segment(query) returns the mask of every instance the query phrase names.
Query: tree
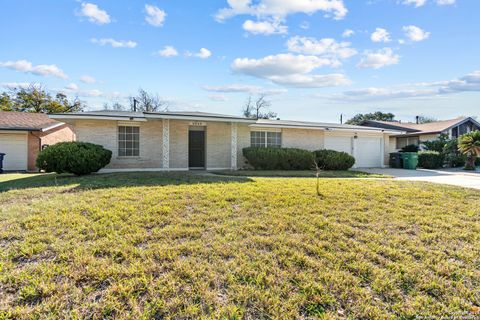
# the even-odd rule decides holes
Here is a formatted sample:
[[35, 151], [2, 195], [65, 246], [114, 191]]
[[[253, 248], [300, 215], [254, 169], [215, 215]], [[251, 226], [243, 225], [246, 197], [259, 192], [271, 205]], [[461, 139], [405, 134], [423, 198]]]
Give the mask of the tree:
[[458, 150], [467, 156], [467, 160], [465, 166], [465, 170], [475, 170], [475, 163], [476, 157], [480, 156], [480, 131], [473, 131], [463, 135], [459, 137], [458, 142]]
[[11, 98], [8, 94], [4, 92], [5, 93], [0, 94], [0, 111], [13, 111], [13, 102]]
[[388, 121], [394, 121], [395, 115], [391, 113], [385, 113], [378, 111], [377, 112], [364, 114], [358, 114], [353, 117], [353, 118], [346, 121], [346, 124], [355, 125], [360, 125], [363, 121], [367, 120]]
[[433, 117], [427, 116], [418, 116], [417, 121], [420, 124], [422, 124], [434, 122], [438, 121], [439, 120]]
[[244, 106], [242, 112], [244, 117], [248, 118], [267, 119], [277, 118], [277, 113], [267, 110], [271, 105], [270, 101], [266, 100], [266, 95], [262, 94], [254, 102], [251, 94], [247, 99]]
[[106, 103], [105, 102], [103, 106], [105, 110], [122, 111], [126, 110], [127, 108], [123, 105], [118, 102], [113, 102], [112, 104]]
[[130, 108], [133, 112], [135, 108], [135, 100], [136, 102], [136, 111], [143, 112], [151, 112], [164, 111], [168, 111], [169, 104], [167, 100], [162, 99], [158, 94], [153, 94], [149, 93], [140, 87], [137, 95], [129, 97], [130, 103]]
[[64, 93], [57, 93], [54, 99], [43, 86], [32, 84], [25, 88], [13, 88], [10, 93], [3, 92], [0, 96], [0, 110], [9, 111], [43, 113], [56, 113], [77, 112], [83, 110], [84, 106], [78, 98], [74, 98], [71, 102]]

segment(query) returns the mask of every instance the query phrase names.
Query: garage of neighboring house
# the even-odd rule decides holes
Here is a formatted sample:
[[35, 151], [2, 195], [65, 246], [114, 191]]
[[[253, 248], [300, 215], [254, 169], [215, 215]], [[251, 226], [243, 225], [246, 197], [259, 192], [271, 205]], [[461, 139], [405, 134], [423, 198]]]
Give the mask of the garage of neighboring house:
[[65, 124], [49, 118], [46, 114], [36, 113], [6, 112], [0, 112], [0, 153], [4, 153], [3, 170], [8, 171], [36, 171], [35, 163], [37, 156], [41, 149], [61, 141], [72, 141], [76, 138], [71, 127]]
[[338, 151], [345, 152], [353, 156], [356, 160], [355, 167], [358, 168], [383, 167], [384, 161], [385, 156], [384, 151], [385, 141], [383, 135], [372, 136], [374, 135], [369, 135], [346, 133], [335, 132], [325, 134], [325, 149], [328, 149]]

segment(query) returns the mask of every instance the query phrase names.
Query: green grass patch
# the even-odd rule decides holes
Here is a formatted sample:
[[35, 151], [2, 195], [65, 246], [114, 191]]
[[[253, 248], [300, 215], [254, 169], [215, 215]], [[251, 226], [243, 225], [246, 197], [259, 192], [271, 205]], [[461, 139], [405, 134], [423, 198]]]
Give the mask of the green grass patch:
[[[233, 176], [258, 177], [316, 177], [316, 172], [312, 170], [285, 171], [279, 170], [238, 170], [236, 171], [212, 171], [212, 173], [220, 175]], [[364, 172], [352, 170], [347, 170], [343, 171], [320, 171], [320, 178], [391, 178], [385, 175], [379, 174], [372, 174]]]
[[1, 183], [0, 202], [0, 318], [147, 319], [277, 319], [327, 318], [378, 319], [453, 316], [475, 313], [480, 305], [480, 192], [473, 190], [425, 183], [389, 180], [320, 179], [321, 196], [316, 196], [315, 179], [294, 178], [288, 179], [231, 177], [182, 173], [124, 173], [81, 177], [48, 175], [20, 176]]

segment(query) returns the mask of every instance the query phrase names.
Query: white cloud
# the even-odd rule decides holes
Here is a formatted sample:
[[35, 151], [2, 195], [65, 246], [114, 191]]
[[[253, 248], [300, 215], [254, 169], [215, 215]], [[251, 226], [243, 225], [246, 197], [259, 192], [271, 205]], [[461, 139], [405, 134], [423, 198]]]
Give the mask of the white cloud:
[[97, 82], [95, 78], [87, 75], [83, 75], [85, 76], [81, 76], [80, 79], [81, 82], [89, 84], [92, 84]]
[[343, 33], [342, 32], [342, 37], [344, 38], [348, 38], [354, 35], [355, 33], [355, 31], [350, 29], [345, 29]]
[[290, 38], [287, 42], [287, 47], [289, 51], [302, 54], [321, 56], [321, 57], [329, 59], [332, 61], [331, 66], [337, 66], [341, 65], [340, 60], [346, 59], [357, 54], [356, 50], [350, 47], [350, 42], [338, 42], [334, 39], [331, 38], [317, 39], [309, 37], [302, 37], [297, 36]]
[[102, 46], [109, 45], [113, 47], [114, 48], [134, 48], [138, 45], [135, 41], [127, 40], [129, 41], [123, 40], [117, 40], [110, 38], [104, 38], [100, 39], [92, 38], [91, 41], [92, 43], [101, 45]]
[[404, 26], [403, 29], [407, 38], [408, 38], [412, 41], [417, 42], [425, 40], [430, 36], [430, 32], [427, 32], [418, 27], [413, 25], [408, 25], [410, 26]]
[[371, 35], [371, 40], [374, 42], [387, 42], [391, 41], [389, 32], [385, 29], [381, 28], [376, 28], [376, 29]]
[[[1, 83], [0, 86], [6, 89], [11, 90], [17, 89], [19, 88], [24, 89], [28, 88], [33, 84], [22, 82], [23, 83], [14, 82], [10, 82], [8, 83]], [[33, 85], [35, 85], [34, 83]]]
[[243, 29], [248, 32], [258, 35], [259, 34], [263, 35], [280, 34], [284, 34], [288, 32], [288, 27], [282, 24], [281, 20], [265, 21], [260, 21], [256, 22], [251, 20], [246, 20], [243, 24]]
[[259, 86], [239, 84], [229, 84], [231, 85], [217, 86], [203, 86], [204, 90], [212, 92], [225, 93], [243, 93], [256, 94], [273, 95], [282, 94], [287, 92], [287, 90], [283, 88], [264, 88]]
[[157, 54], [163, 57], [173, 57], [178, 55], [178, 51], [172, 46], [166, 45], [162, 50], [158, 51], [158, 53]]
[[66, 90], [71, 91], [78, 91], [79, 87], [75, 83], [71, 83], [66, 86], [65, 87]]
[[437, 96], [442, 95], [465, 92], [480, 92], [480, 71], [476, 71], [457, 79], [448, 81], [440, 81], [428, 83], [420, 83], [403, 85], [387, 88], [377, 88], [375, 87], [349, 91], [330, 95], [317, 95], [316, 97], [346, 102], [356, 102], [382, 100], [386, 100], [412, 98]]
[[227, 0], [229, 7], [219, 10], [215, 16], [218, 21], [222, 21], [228, 18], [238, 15], [252, 15], [258, 17], [269, 17], [284, 18], [289, 15], [298, 13], [313, 14], [319, 11], [323, 11], [327, 14], [333, 14], [335, 19], [340, 19], [344, 17], [348, 11], [343, 2], [343, 0], [297, 0], [293, 1], [289, 0], [261, 0], [254, 2], [251, 0]]
[[456, 0], [436, 0], [436, 4], [439, 5], [452, 5], [456, 3]]
[[310, 28], [310, 25], [308, 21], [303, 21], [300, 25], [299, 27], [302, 29], [306, 30]]
[[216, 94], [214, 95], [210, 95], [208, 96], [210, 100], [218, 102], [224, 102], [228, 101], [228, 98], [224, 95], [220, 95]]
[[95, 4], [89, 3], [85, 3], [85, 2], [81, 4], [81, 9], [78, 15], [81, 16], [87, 17], [90, 22], [101, 25], [110, 23], [111, 21], [109, 14], [104, 10], [102, 10]]
[[310, 74], [316, 69], [325, 66], [332, 66], [335, 62], [330, 59], [322, 58], [310, 55], [277, 54], [279, 55], [271, 55], [260, 59], [236, 58], [232, 64], [232, 70], [238, 73], [241, 73], [255, 77], [269, 80], [274, 83], [288, 86], [309, 88], [312, 87], [322, 87], [343, 85], [351, 82], [342, 74], [334, 74], [322, 75]]
[[188, 57], [197, 57], [202, 59], [206, 59], [210, 57], [211, 57], [212, 54], [211, 51], [205, 48], [201, 48], [198, 53], [192, 53], [188, 51], [184, 54]]
[[0, 62], [0, 67], [4, 67], [21, 72], [29, 73], [42, 76], [53, 76], [64, 79], [67, 79], [68, 77], [60, 68], [55, 65], [38, 65], [34, 66], [30, 61], [24, 60], [19, 60], [13, 61]]
[[371, 51], [365, 51], [363, 57], [360, 62], [357, 66], [361, 68], [369, 68], [378, 69], [390, 65], [398, 64], [400, 56], [394, 53], [391, 48], [384, 48], [375, 52]]
[[145, 17], [145, 21], [149, 24], [156, 27], [160, 27], [163, 26], [166, 16], [166, 12], [155, 6], [146, 4], [145, 9], [147, 16]]
[[416, 7], [420, 7], [426, 4], [427, 0], [404, 0], [402, 3], [406, 5], [414, 5]]

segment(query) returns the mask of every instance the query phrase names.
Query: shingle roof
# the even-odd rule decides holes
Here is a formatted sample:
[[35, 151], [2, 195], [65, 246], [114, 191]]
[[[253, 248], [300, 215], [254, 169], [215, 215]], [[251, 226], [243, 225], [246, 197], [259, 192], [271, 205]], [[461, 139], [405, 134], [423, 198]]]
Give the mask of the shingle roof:
[[60, 125], [62, 123], [49, 118], [47, 114], [39, 113], [10, 112], [0, 112], [0, 130], [10, 130], [33, 131], [40, 131], [56, 125]]
[[303, 127], [334, 128], [349, 129], [356, 130], [354, 129], [361, 130], [371, 130], [378, 131], [382, 129], [373, 127], [342, 124], [329, 123], [321, 122], [296, 121], [288, 120], [282, 120], [262, 119], [258, 119], [256, 123], [258, 125], [264, 125], [269, 126], [273, 125], [282, 126]]
[[363, 123], [369, 125], [376, 124], [383, 125], [386, 127], [393, 127], [403, 129], [410, 132], [435, 133], [441, 132], [446, 130], [451, 127], [467, 119], [467, 117], [458, 117], [460, 118], [431, 122], [429, 123], [419, 124], [407, 122], [407, 123], [384, 121], [368, 120]]

